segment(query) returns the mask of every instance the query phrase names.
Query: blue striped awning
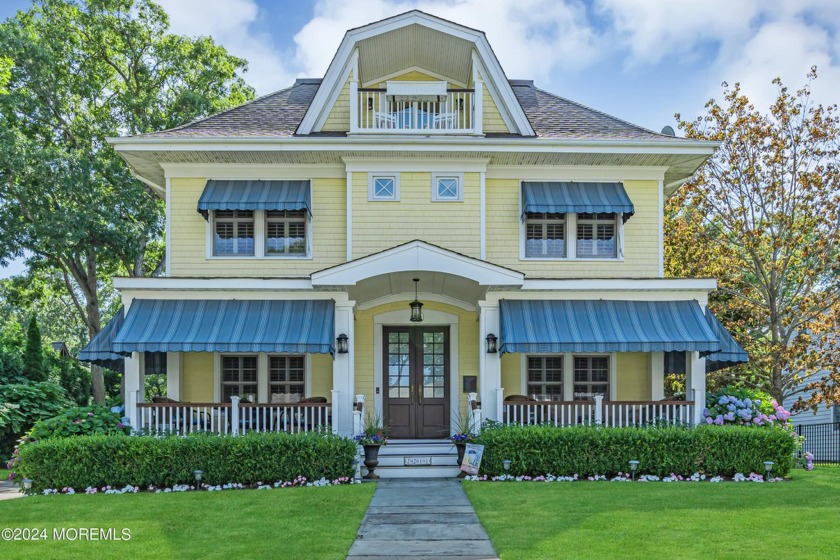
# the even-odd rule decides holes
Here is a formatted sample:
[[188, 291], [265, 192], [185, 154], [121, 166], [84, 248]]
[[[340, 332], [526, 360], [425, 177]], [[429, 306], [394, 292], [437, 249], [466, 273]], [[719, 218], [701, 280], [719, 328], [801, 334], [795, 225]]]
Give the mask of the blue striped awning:
[[324, 353], [334, 353], [334, 301], [328, 300], [134, 300], [128, 312], [123, 326], [111, 344], [112, 351], [121, 353], [138, 351], [219, 352]]
[[635, 211], [634, 206], [621, 183], [542, 182], [522, 182], [523, 207], [523, 214], [528, 213], [621, 213], [625, 222]]
[[618, 301], [596, 300], [501, 300], [500, 304], [501, 322], [501, 353], [623, 352], [678, 351], [719, 351], [721, 345], [705, 318], [702, 310], [696, 301]]
[[737, 342], [711, 311], [706, 310], [706, 318], [708, 323], [718, 339], [721, 346], [720, 350], [715, 352], [704, 352], [700, 355], [706, 357], [706, 373], [712, 372], [741, 363], [745, 363], [749, 361], [749, 357], [747, 353]]
[[207, 218], [209, 210], [306, 210], [311, 216], [311, 206], [310, 183], [305, 180], [208, 180], [198, 202], [198, 211]]
[[116, 371], [123, 371], [124, 356], [130, 353], [124, 353], [122, 354], [113, 352], [111, 346], [112, 341], [124, 323], [124, 310], [122, 306], [104, 328], [80, 351], [79, 360], [101, 366]]

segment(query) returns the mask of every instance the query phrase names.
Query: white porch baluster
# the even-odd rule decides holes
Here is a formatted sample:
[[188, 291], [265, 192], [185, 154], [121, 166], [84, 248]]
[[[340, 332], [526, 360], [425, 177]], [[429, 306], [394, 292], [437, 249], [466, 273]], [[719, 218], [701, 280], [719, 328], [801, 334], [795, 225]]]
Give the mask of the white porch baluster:
[[595, 395], [594, 398], [595, 403], [594, 408], [594, 423], [600, 425], [604, 423], [603, 412], [604, 414], [603, 399], [603, 395]]
[[240, 397], [238, 396], [231, 396], [231, 432], [234, 436], [239, 434], [240, 406], [239, 407]]

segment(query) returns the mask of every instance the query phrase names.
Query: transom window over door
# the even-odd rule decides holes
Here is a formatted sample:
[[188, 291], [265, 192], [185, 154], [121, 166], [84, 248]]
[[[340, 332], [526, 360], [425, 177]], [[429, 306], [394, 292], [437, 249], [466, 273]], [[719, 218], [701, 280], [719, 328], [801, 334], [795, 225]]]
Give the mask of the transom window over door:
[[214, 255], [232, 255], [253, 256], [255, 248], [254, 237], [254, 212], [249, 210], [217, 210], [213, 212], [214, 228]]
[[529, 397], [543, 401], [563, 401], [563, 356], [528, 356], [528, 379], [527, 384]]
[[252, 402], [256, 402], [257, 390], [257, 356], [222, 356], [222, 402], [230, 402], [230, 396], [238, 396], [246, 398]]
[[266, 211], [266, 254], [273, 256], [305, 256], [307, 252], [306, 215], [304, 210], [298, 211]]
[[526, 257], [532, 258], [547, 257], [566, 258], [566, 215], [554, 213], [527, 213], [526, 218]]
[[591, 400], [594, 396], [599, 395], [609, 399], [609, 362], [610, 358], [607, 356], [574, 356], [574, 400]]
[[615, 214], [608, 213], [588, 214], [577, 214], [577, 233], [576, 258], [615, 258], [617, 254], [617, 222]]
[[269, 356], [269, 392], [271, 402], [298, 402], [305, 397], [305, 356]]

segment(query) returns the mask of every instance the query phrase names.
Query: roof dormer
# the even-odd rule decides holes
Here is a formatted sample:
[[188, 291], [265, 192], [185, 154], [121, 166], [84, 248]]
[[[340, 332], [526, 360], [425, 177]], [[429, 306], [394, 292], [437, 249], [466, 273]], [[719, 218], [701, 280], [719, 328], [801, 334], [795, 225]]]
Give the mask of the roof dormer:
[[483, 32], [475, 30], [417, 11], [412, 11], [347, 32], [297, 132], [302, 135], [321, 132], [347, 132], [351, 134], [480, 135], [490, 132], [533, 136], [534, 132]]

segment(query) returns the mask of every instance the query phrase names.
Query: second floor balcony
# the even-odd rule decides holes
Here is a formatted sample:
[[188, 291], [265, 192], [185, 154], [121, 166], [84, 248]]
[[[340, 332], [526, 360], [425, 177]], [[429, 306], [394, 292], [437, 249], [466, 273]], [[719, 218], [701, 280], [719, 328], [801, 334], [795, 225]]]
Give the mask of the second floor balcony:
[[482, 123], [481, 83], [475, 89], [459, 89], [447, 88], [443, 82], [436, 92], [433, 83], [401, 82], [395, 85], [389, 81], [388, 88], [351, 88], [351, 106], [350, 110], [351, 132], [356, 133], [419, 134], [482, 134]]

